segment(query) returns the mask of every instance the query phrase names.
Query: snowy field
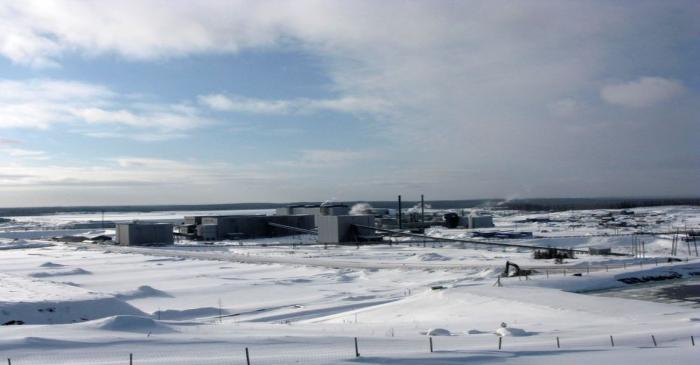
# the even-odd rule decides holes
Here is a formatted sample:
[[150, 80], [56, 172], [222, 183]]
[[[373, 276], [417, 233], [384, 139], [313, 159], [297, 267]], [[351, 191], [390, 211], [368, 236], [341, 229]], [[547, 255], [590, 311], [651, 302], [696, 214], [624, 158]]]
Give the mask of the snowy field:
[[[609, 247], [620, 253], [631, 253], [635, 242], [645, 241], [645, 258], [578, 255], [562, 264], [536, 259], [525, 249], [489, 249], [479, 245], [405, 241], [386, 245], [351, 247], [298, 246], [315, 241], [310, 235], [252, 241], [224, 241], [212, 245], [183, 241], [172, 247], [149, 248], [54, 242], [48, 238], [72, 234], [113, 234], [113, 230], [78, 230], [61, 228], [68, 224], [100, 220], [101, 213], [18, 217], [0, 226], [0, 323], [0, 357], [15, 364], [128, 364], [131, 353], [135, 364], [246, 364], [245, 349], [249, 350], [250, 364], [589, 364], [593, 363], [638, 364], [695, 364], [700, 356], [700, 343], [692, 346], [691, 337], [700, 342], [700, 304], [691, 294], [682, 300], [635, 300], [615, 292], [657, 284], [626, 284], [619, 279], [678, 278], [660, 283], [698, 283], [700, 264], [692, 245], [682, 241], [675, 256], [679, 261], [669, 262], [674, 231], [700, 227], [700, 207], [658, 207], [634, 209], [633, 216], [613, 212], [616, 224], [601, 225], [610, 212], [601, 210], [552, 213], [495, 212], [496, 230], [532, 231], [535, 239], [514, 242], [570, 248]], [[193, 212], [112, 213], [104, 220], [123, 221], [134, 219], [178, 221]], [[537, 271], [527, 278], [498, 278], [507, 260]], [[435, 228], [428, 230], [429, 235], [444, 237], [469, 237], [470, 231]]]

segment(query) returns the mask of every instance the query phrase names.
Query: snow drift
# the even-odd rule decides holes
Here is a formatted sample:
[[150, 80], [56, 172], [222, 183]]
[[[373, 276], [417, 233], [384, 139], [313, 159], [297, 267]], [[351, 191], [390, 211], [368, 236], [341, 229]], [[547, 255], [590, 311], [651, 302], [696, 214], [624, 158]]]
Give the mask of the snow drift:
[[112, 331], [147, 333], [169, 333], [178, 332], [169, 326], [160, 322], [144, 316], [128, 315], [119, 315], [102, 319], [94, 322], [95, 328]]

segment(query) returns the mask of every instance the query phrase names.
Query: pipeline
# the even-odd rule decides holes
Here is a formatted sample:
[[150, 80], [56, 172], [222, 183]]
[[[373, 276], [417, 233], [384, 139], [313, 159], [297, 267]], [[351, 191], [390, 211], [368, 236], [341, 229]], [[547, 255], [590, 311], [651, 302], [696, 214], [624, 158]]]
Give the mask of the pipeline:
[[[532, 249], [530, 250], [541, 249], [548, 250], [553, 249], [563, 251], [569, 251], [577, 253], [589, 254], [589, 250], [575, 249], [567, 249], [552, 247], [538, 246], [488, 241], [464, 239], [436, 237], [413, 233], [408, 232], [404, 232], [386, 229], [362, 225], [355, 225], [355, 226], [366, 229], [371, 229], [376, 231], [411, 237], [414, 237], [439, 241], [447, 241], [454, 242], [478, 244], [494, 246], [509, 247]], [[617, 253], [611, 253], [607, 255], [618, 256], [626, 256], [628, 255]]]
[[306, 229], [297, 227], [284, 225], [276, 223], [268, 222], [268, 226], [269, 225], [273, 227], [285, 229], [298, 232], [310, 234], [317, 234], [319, 233], [315, 230]]

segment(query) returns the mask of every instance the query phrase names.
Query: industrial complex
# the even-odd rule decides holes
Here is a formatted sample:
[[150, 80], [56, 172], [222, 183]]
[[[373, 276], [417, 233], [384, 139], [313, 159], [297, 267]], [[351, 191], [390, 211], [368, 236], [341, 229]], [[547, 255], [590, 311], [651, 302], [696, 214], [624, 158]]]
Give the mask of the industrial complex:
[[399, 196], [399, 209], [363, 207], [351, 209], [348, 205], [339, 203], [300, 204], [277, 208], [273, 215], [216, 215], [186, 216], [181, 224], [172, 224], [136, 222], [116, 225], [116, 234], [115, 243], [122, 245], [163, 245], [172, 244], [176, 236], [192, 240], [213, 241], [278, 237], [302, 234], [313, 234], [318, 236], [318, 244], [349, 244], [382, 242], [384, 234], [374, 229], [409, 230], [414, 233], [422, 233], [424, 229], [432, 226], [459, 227], [469, 229], [494, 227], [492, 216], [472, 213], [466, 215], [463, 210], [460, 215], [453, 212], [425, 212], [423, 199], [418, 207], [403, 210]]
[[[325, 245], [372, 244], [391, 242], [394, 237], [406, 237], [423, 240], [444, 240], [483, 245], [524, 248], [557, 254], [560, 250], [556, 248], [521, 244], [512, 240], [533, 238], [532, 232], [503, 231], [494, 229], [493, 217], [475, 210], [447, 211], [432, 210], [426, 212], [423, 196], [416, 206], [404, 210], [399, 196], [397, 209], [373, 208], [366, 204], [357, 204], [351, 208], [347, 205], [338, 203], [300, 204], [277, 208], [272, 215], [209, 215], [185, 216], [183, 222], [176, 224], [136, 222], [116, 225], [115, 243], [119, 245], [171, 245], [177, 239], [209, 242], [269, 238], [304, 234], [317, 236], [316, 243]], [[436, 226], [469, 230], [469, 237], [448, 239], [424, 235], [425, 229]]]

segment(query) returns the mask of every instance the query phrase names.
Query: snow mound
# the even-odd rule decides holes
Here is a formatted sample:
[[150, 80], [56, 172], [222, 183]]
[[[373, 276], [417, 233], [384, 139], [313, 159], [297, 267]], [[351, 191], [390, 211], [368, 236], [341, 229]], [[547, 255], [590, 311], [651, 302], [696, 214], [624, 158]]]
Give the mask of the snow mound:
[[46, 262], [40, 265], [40, 267], [49, 268], [64, 267], [65, 265], [55, 263], [48, 261], [50, 262]]
[[0, 250], [28, 249], [31, 248], [41, 248], [53, 246], [53, 243], [37, 242], [30, 242], [23, 240], [16, 240], [8, 241], [4, 240], [0, 242]]
[[505, 327], [500, 327], [502, 328], [498, 328], [495, 332], [497, 336], [505, 337], [506, 336], [516, 337], [527, 336], [531, 335], [532, 334], [522, 329], [517, 328]]
[[39, 278], [51, 277], [55, 276], [76, 275], [82, 275], [93, 274], [89, 271], [85, 270], [81, 268], [75, 268], [77, 269], [66, 270], [47, 272], [37, 272], [29, 274], [30, 277]]
[[78, 299], [72, 300], [68, 299], [59, 301], [13, 302], [0, 302], [0, 324], [63, 324], [81, 322], [120, 314], [137, 315], [144, 315], [141, 311], [115, 298], [106, 298]]
[[446, 329], [440, 328], [432, 328], [434, 329], [429, 329], [426, 334], [426, 335], [431, 336], [450, 336], [452, 335], [450, 331]]
[[470, 330], [466, 331], [466, 334], [472, 335], [477, 334], [484, 334], [489, 332], [473, 329]]
[[96, 321], [96, 328], [104, 330], [127, 332], [150, 333], [170, 333], [177, 332], [169, 326], [147, 317], [131, 315], [118, 315]]
[[122, 293], [115, 294], [115, 297], [125, 300], [134, 299], [154, 297], [171, 297], [173, 296], [163, 291], [159, 290], [147, 285], [143, 285], [134, 290]]
[[51, 281], [33, 279], [0, 273], [0, 324], [60, 324], [82, 322], [121, 314], [132, 315], [144, 315], [144, 313], [130, 305], [112, 296], [94, 292], [78, 287]]
[[361, 301], [373, 299], [375, 299], [378, 297], [375, 295], [362, 295], [358, 296], [350, 296], [342, 298], [342, 300], [349, 301]]
[[422, 261], [447, 261], [451, 260], [450, 258], [436, 253], [425, 253], [427, 254], [423, 254], [419, 255], [419, 259]]

